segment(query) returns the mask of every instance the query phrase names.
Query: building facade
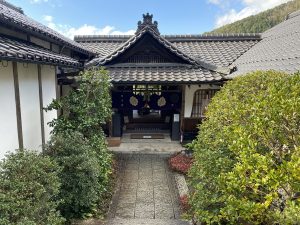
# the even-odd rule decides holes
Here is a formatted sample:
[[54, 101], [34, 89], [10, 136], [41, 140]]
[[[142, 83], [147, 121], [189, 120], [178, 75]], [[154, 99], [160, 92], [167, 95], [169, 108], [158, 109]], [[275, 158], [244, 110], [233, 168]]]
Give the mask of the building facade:
[[87, 60], [94, 54], [77, 43], [64, 37], [56, 32], [26, 16], [22, 10], [12, 5], [5, 1], [0, 1], [0, 108], [0, 158], [3, 158], [6, 152], [21, 148], [33, 149], [41, 151], [44, 144], [49, 140], [51, 129], [47, 123], [57, 117], [57, 111], [44, 112], [43, 108], [50, 104], [52, 100], [57, 98], [62, 95], [59, 82], [60, 77], [65, 77], [71, 72], [77, 72], [83, 69], [84, 63]]
[[[172, 135], [172, 140], [192, 139], [197, 132], [197, 126], [204, 117], [206, 107], [212, 97], [228, 79], [228, 75], [233, 72], [232, 63], [238, 58], [261, 40], [261, 35], [254, 34], [201, 36], [203, 35], [161, 35], [156, 21], [152, 21], [152, 15], [145, 14], [142, 21], [138, 22], [138, 27], [135, 35], [129, 36], [76, 36], [74, 40], [98, 55], [86, 64], [86, 68], [104, 66], [109, 72], [113, 85], [112, 93], [113, 107], [114, 111], [121, 116], [122, 125], [118, 125], [121, 130], [127, 131], [153, 129], [165, 129], [178, 133]], [[175, 122], [179, 123], [178, 129], [174, 131], [171, 125]], [[123, 132], [116, 132], [117, 137]]]
[[110, 135], [119, 137], [124, 132], [142, 133], [147, 130], [163, 130], [169, 132], [173, 140], [181, 141], [193, 139], [197, 131], [197, 126], [205, 117], [205, 110], [210, 100], [226, 81], [251, 71], [272, 69], [292, 73], [300, 70], [300, 12], [290, 14], [285, 21], [262, 34], [187, 35], [160, 35], [158, 24], [150, 14], [143, 15], [143, 20], [138, 22], [136, 33], [132, 35], [94, 35], [76, 36], [74, 41], [69, 39], [25, 15], [22, 10], [3, 0], [0, 1], [0, 158], [4, 157], [5, 152], [20, 148], [36, 149], [41, 151], [44, 144], [49, 140], [51, 131], [48, 122], [59, 116], [57, 111], [46, 112], [43, 110], [51, 101], [64, 95], [72, 88], [76, 88], [75, 78], [82, 70], [94, 67], [105, 67], [109, 72], [113, 86], [111, 92], [114, 115], [110, 129]]

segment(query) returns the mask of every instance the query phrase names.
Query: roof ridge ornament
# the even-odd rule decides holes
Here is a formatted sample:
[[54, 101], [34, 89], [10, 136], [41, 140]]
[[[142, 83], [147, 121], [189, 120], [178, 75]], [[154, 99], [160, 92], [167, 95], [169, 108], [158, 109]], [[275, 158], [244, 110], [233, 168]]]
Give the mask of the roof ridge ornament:
[[146, 27], [150, 27], [153, 30], [158, 34], [160, 34], [159, 30], [158, 29], [158, 22], [156, 21], [152, 22], [153, 16], [153, 14], [150, 15], [148, 12], [147, 14], [143, 14], [143, 22], [141, 21], [138, 22], [138, 27], [136, 33], [136, 34], [138, 33]]

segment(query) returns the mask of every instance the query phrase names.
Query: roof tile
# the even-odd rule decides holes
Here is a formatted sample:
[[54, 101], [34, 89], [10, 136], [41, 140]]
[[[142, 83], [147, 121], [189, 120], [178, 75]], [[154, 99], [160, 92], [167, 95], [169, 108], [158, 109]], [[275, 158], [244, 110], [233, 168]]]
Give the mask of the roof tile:
[[14, 40], [0, 35], [0, 59], [11, 60], [17, 59], [18, 60], [28, 62], [41, 62], [44, 64], [58, 65], [66, 67], [82, 67], [83, 65], [73, 58], [56, 53], [53, 52], [28, 42], [18, 40]]
[[48, 27], [38, 22], [23, 14], [22, 11], [15, 9], [12, 7], [8, 5], [6, 1], [0, 1], [0, 19], [1, 23], [6, 23], [15, 25], [20, 26], [24, 29], [29, 31], [33, 31], [50, 38], [65, 44], [72, 48], [85, 54], [94, 54], [89, 50], [80, 44], [62, 35]]

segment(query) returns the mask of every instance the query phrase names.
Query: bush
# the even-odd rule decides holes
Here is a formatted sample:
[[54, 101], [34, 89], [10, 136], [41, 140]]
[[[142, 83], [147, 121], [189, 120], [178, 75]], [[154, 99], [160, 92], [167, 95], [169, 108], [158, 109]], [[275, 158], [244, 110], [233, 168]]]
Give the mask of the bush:
[[187, 173], [190, 168], [192, 164], [192, 158], [185, 155], [181, 153], [179, 153], [174, 155], [170, 158], [169, 159], [169, 165], [171, 169], [180, 173], [187, 174]]
[[83, 136], [77, 132], [74, 133], [57, 135], [53, 136], [51, 141], [46, 149], [46, 153], [54, 159], [62, 169], [59, 175], [62, 184], [59, 197], [63, 200], [59, 207], [60, 210], [63, 216], [68, 219], [75, 218], [80, 218], [97, 210], [97, 204], [103, 191], [102, 183], [100, 180], [101, 174], [101, 170], [96, 153], [93, 148]]
[[300, 201], [299, 197], [300, 187], [300, 107], [300, 73], [292, 76], [278, 72], [268, 71], [266, 72], [256, 72], [235, 79], [229, 82], [216, 95], [208, 107], [207, 118], [200, 127], [200, 132], [194, 143], [195, 153], [195, 161], [190, 172], [194, 189], [191, 199], [192, 213], [196, 220], [210, 224], [215, 223], [246, 224], [300, 224]]
[[59, 169], [58, 165], [47, 157], [45, 157], [33, 151], [19, 150], [16, 153], [7, 155], [7, 158], [0, 163], [0, 224], [10, 225], [46, 225], [51, 224], [56, 225], [63, 224], [64, 220], [56, 209], [58, 205], [58, 202], [54, 200], [57, 196], [60, 185], [58, 176], [57, 176]]
[[[64, 185], [63, 189], [71, 195], [60, 195], [67, 198], [64, 207], [62, 207], [63, 213], [69, 218], [73, 216], [77, 217], [81, 217], [93, 211], [97, 208], [94, 204], [98, 204], [99, 211], [105, 211], [105, 207], [103, 199], [110, 193], [110, 183], [112, 171], [112, 156], [108, 151], [102, 126], [106, 124], [111, 118], [111, 103], [110, 88], [111, 86], [107, 72], [102, 68], [93, 68], [82, 72], [78, 78], [79, 87], [75, 90], [71, 91], [68, 95], [58, 100], [54, 100], [47, 108], [46, 110], [58, 109], [63, 110], [64, 114], [50, 122], [50, 126], [54, 127], [53, 134], [57, 137], [49, 144], [50, 153], [53, 157], [57, 156], [59, 164], [66, 168], [71, 167], [60, 175], [64, 177]], [[76, 182], [77, 176], [72, 170], [72, 166], [75, 171], [81, 169], [82, 177]], [[81, 186], [87, 189], [87, 194], [80, 190]], [[88, 173], [92, 179], [88, 181], [89, 177], [84, 177], [84, 173]], [[70, 192], [69, 191], [73, 184], [77, 185], [75, 189]], [[81, 201], [76, 193], [80, 192]], [[83, 168], [77, 167], [77, 161]], [[94, 168], [88, 168], [93, 164]], [[95, 178], [99, 179], [96, 182]]]

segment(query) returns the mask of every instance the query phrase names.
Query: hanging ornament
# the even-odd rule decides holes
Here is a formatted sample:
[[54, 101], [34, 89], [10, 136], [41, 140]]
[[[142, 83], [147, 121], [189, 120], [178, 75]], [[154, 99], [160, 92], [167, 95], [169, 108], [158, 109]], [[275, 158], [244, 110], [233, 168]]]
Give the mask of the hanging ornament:
[[138, 104], [138, 100], [135, 96], [131, 96], [129, 101], [131, 102], [129, 103], [133, 106], [137, 106]]
[[157, 102], [157, 105], [160, 107], [162, 107], [166, 105], [166, 100], [163, 96], [159, 98]]

